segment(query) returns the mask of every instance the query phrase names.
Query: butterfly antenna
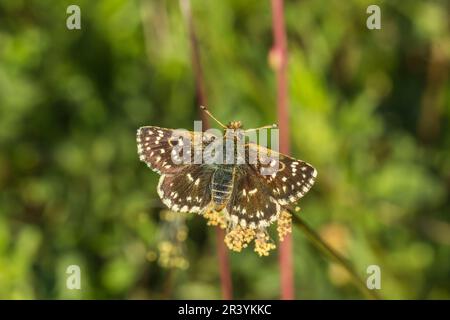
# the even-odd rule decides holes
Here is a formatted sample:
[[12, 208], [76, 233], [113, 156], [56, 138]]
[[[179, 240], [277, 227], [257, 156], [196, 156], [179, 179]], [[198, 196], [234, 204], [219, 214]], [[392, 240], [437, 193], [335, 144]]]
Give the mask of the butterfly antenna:
[[201, 111], [202, 110], [209, 116], [218, 123], [221, 127], [226, 128], [227, 128], [226, 126], [213, 116], [209, 110], [208, 110], [206, 106], [200, 106]]
[[269, 125], [257, 128], [247, 129], [249, 130], [243, 130], [246, 132], [255, 131], [263, 129], [277, 129], [278, 127], [278, 125], [276, 124], [271, 124], [273, 125]]

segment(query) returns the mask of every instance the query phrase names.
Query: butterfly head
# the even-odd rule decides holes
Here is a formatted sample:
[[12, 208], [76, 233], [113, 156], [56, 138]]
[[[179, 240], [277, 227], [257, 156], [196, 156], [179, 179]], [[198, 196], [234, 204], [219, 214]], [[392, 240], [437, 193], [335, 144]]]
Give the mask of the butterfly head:
[[234, 129], [232, 130], [242, 129], [242, 125], [241, 121], [232, 121], [230, 122], [229, 122], [227, 126], [226, 125], [227, 129]]

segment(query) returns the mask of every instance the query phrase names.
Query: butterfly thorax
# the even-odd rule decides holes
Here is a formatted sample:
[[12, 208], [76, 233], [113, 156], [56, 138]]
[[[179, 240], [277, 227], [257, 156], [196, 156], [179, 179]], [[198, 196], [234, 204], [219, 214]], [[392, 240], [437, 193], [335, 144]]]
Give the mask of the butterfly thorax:
[[223, 209], [226, 205], [231, 195], [233, 188], [235, 169], [233, 165], [225, 165], [218, 165], [212, 177], [211, 185], [212, 197], [215, 206], [215, 210], [219, 211]]

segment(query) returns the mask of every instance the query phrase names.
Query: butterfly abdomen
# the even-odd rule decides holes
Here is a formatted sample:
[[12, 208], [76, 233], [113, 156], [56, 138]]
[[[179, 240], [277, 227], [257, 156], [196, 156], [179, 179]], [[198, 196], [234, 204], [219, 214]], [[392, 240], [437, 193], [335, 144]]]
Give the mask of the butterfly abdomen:
[[217, 168], [213, 175], [211, 184], [212, 198], [215, 206], [215, 210], [219, 211], [224, 208], [227, 203], [231, 195], [233, 187], [234, 173], [234, 168], [231, 166], [221, 166]]

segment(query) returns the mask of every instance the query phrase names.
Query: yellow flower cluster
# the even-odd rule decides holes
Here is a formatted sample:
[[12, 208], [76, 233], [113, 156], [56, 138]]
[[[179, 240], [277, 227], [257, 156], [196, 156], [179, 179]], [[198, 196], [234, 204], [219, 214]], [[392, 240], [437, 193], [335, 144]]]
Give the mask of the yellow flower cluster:
[[280, 241], [283, 241], [286, 235], [292, 232], [292, 217], [290, 213], [286, 211], [282, 211], [278, 219], [277, 226], [278, 238], [279, 236]]
[[250, 242], [254, 239], [255, 235], [255, 230], [248, 228], [243, 228], [238, 225], [227, 233], [224, 240], [229, 249], [234, 251], [239, 252], [244, 248], [246, 248]]
[[[253, 229], [248, 227], [244, 227], [231, 221], [228, 216], [220, 212], [211, 209], [202, 214], [208, 220], [207, 224], [211, 226], [218, 226], [223, 229], [227, 229], [224, 241], [228, 248], [233, 251], [240, 252], [250, 244], [254, 239], [255, 246], [254, 251], [260, 256], [268, 256], [271, 250], [275, 249], [277, 245], [271, 240], [266, 228], [258, 229]], [[286, 211], [282, 211], [277, 220], [277, 230], [280, 241], [283, 241], [287, 234], [292, 233], [292, 217], [290, 213]]]
[[253, 240], [255, 241], [255, 246], [254, 251], [260, 256], [268, 256], [270, 251], [276, 248], [275, 244], [271, 240], [269, 236], [265, 230], [256, 230], [249, 228], [244, 228], [238, 225], [227, 233], [224, 240], [229, 249], [240, 253], [242, 249], [247, 247], [249, 243]]
[[270, 251], [276, 248], [276, 246], [271, 240], [269, 236], [266, 232], [259, 232], [256, 237], [255, 242], [255, 247], [254, 251], [260, 256], [268, 256]]
[[218, 226], [223, 229], [225, 229], [227, 226], [227, 222], [225, 216], [219, 212], [218, 212], [214, 210], [207, 210], [203, 215], [204, 218], [208, 220], [207, 225], [214, 226]]
[[[240, 252], [254, 240], [254, 251], [260, 256], [268, 256], [271, 250], [277, 247], [270, 237], [266, 229], [253, 229], [248, 227], [244, 227], [231, 221], [228, 216], [220, 212], [210, 209], [203, 213], [203, 217], [207, 220], [207, 224], [211, 226], [217, 226], [223, 229], [227, 229], [224, 241], [228, 248], [233, 251]], [[158, 263], [165, 268], [175, 268], [186, 269], [189, 264], [184, 255], [184, 242], [187, 237], [187, 228], [184, 222], [184, 217], [178, 213], [165, 210], [161, 212], [161, 219], [166, 222], [163, 234], [165, 239], [159, 243], [158, 249], [159, 253]], [[277, 220], [277, 231], [280, 241], [283, 241], [287, 234], [292, 233], [292, 217], [290, 213], [286, 211], [282, 211]], [[149, 261], [156, 259], [156, 255], [152, 253], [152, 257], [148, 257]]]

